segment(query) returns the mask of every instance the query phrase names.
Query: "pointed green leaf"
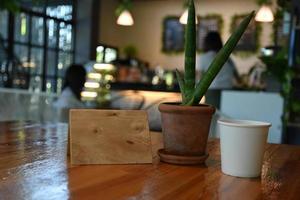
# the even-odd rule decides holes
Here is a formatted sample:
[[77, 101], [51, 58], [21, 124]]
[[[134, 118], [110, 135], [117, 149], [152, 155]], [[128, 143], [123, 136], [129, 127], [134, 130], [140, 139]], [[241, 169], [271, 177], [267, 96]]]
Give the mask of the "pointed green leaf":
[[185, 85], [184, 80], [181, 74], [178, 70], [177, 68], [176, 71], [176, 75], [179, 85], [182, 97], [182, 102], [185, 102], [186, 100], [186, 96]]
[[222, 67], [228, 59], [238, 42], [247, 28], [251, 20], [254, 17], [255, 13], [254, 11], [246, 17], [244, 19], [240, 24], [238, 28], [235, 30], [221, 50], [218, 53], [206, 72], [203, 76], [201, 80], [196, 86], [194, 94], [193, 105], [197, 105], [208, 89], [210, 85], [221, 69]]
[[188, 15], [188, 19], [186, 27], [185, 40], [185, 70], [184, 77], [186, 94], [189, 94], [190, 97], [194, 93], [195, 83], [195, 73], [196, 53], [196, 32], [195, 11], [194, 2], [193, 0], [189, 0]]

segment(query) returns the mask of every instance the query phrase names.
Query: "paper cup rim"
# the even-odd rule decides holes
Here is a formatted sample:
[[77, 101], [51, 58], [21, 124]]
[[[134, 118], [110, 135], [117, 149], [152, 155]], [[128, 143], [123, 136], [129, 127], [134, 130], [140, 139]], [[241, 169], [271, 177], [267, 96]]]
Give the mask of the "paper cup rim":
[[271, 123], [258, 121], [248, 120], [244, 120], [228, 119], [221, 119], [217, 121], [219, 125], [220, 124], [228, 126], [241, 127], [271, 127]]

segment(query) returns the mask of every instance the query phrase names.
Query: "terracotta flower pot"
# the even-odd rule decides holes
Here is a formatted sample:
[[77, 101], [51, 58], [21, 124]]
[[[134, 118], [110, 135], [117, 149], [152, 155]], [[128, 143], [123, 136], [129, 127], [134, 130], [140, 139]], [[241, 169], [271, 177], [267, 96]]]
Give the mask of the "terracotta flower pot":
[[209, 105], [204, 104], [200, 104], [197, 106], [182, 106], [178, 103], [163, 103], [159, 105], [159, 111], [161, 112], [162, 120], [162, 128], [164, 144], [164, 149], [159, 150], [159, 155], [161, 160], [165, 162], [176, 164], [200, 164], [204, 162], [208, 156], [206, 152], [206, 148], [208, 136], [210, 128], [211, 118], [215, 111], [215, 108]]

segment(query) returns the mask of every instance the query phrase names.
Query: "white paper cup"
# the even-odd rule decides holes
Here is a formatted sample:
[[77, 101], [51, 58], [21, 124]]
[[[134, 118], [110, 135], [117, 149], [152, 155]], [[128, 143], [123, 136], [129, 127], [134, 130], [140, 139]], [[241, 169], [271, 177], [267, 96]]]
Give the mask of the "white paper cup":
[[238, 177], [257, 177], [261, 175], [261, 171], [263, 160], [265, 146], [267, 139], [269, 128], [272, 124], [263, 122], [242, 120], [218, 120], [220, 130], [221, 156], [221, 160], [222, 172], [225, 174]]

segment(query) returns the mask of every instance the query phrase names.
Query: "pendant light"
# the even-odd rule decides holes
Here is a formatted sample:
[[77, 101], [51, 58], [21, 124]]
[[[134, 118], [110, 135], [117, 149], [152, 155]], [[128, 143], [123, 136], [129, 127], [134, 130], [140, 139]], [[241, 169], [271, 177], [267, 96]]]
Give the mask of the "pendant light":
[[274, 16], [270, 6], [266, 5], [262, 5], [258, 12], [257, 13], [255, 17], [255, 20], [259, 22], [273, 22], [274, 20]]
[[132, 7], [132, 1], [130, 0], [122, 0], [119, 5], [116, 9], [117, 22], [115, 22], [119, 25], [124, 26], [132, 26], [134, 24], [134, 20], [130, 12]]
[[188, 9], [186, 9], [181, 16], [179, 20], [181, 24], [187, 24], [188, 13]]
[[[187, 24], [188, 16], [188, 8], [186, 8], [187, 6], [188, 5], [187, 2], [184, 6], [186, 9], [185, 10], [181, 16], [179, 20], [180, 23], [186, 25]], [[198, 24], [198, 20], [196, 15], [196, 24]]]
[[122, 11], [122, 12], [117, 19], [117, 23], [118, 25], [127, 26], [131, 26], [135, 23], [134, 22], [133, 18], [131, 14], [128, 10], [126, 10]]
[[258, 5], [260, 5], [261, 6], [255, 17], [255, 21], [260, 22], [273, 22], [274, 20], [274, 16], [271, 7], [272, 3], [272, 0], [257, 0]]

